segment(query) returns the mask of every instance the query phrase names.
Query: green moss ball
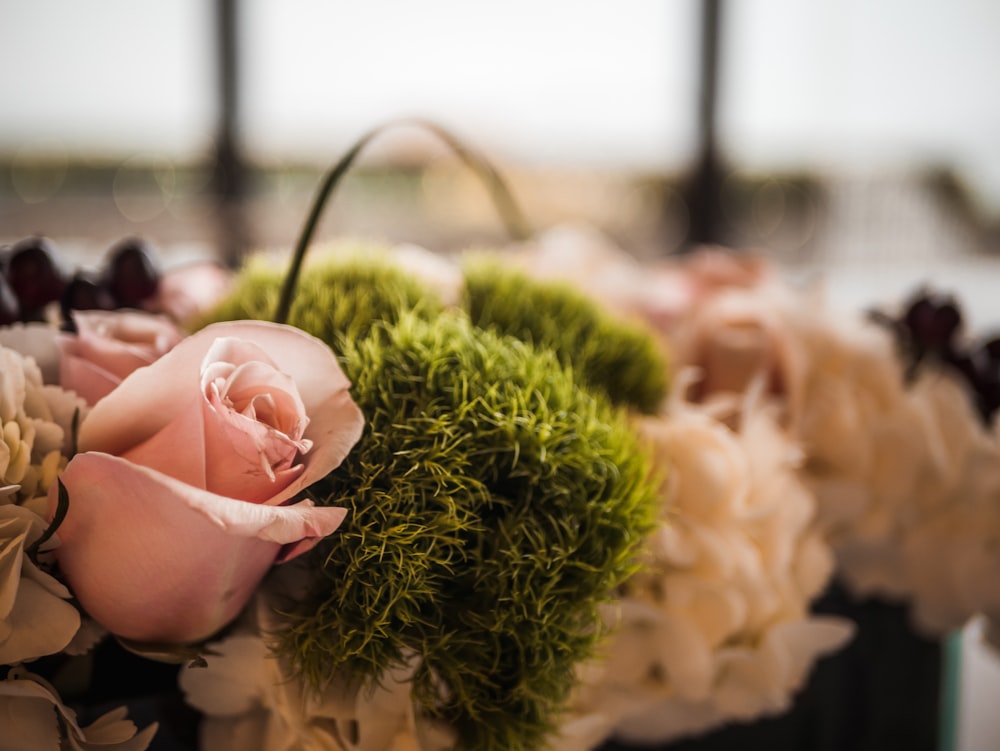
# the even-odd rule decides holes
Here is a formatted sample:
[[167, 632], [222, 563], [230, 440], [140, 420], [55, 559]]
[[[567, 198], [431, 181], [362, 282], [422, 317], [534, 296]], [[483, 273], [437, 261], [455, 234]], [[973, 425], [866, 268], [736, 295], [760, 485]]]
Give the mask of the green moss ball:
[[571, 365], [584, 383], [604, 391], [616, 404], [627, 405], [646, 413], [654, 413], [663, 401], [668, 388], [668, 367], [663, 351], [652, 336], [642, 327], [619, 320], [569, 284], [538, 281], [519, 271], [506, 268], [498, 261], [487, 256], [474, 255], [463, 264], [466, 281], [468, 313], [475, 324], [554, 351], [563, 364]]
[[367, 422], [362, 438], [342, 465], [310, 491], [319, 503], [346, 507], [350, 512], [340, 529], [309, 554], [317, 576], [310, 595], [286, 619], [280, 649], [313, 684], [321, 687], [335, 672], [363, 681], [417, 653], [423, 659], [414, 679], [414, 693], [426, 710], [457, 728], [461, 748], [479, 751], [540, 749], [572, 687], [574, 666], [593, 654], [602, 631], [598, 608], [633, 570], [636, 549], [652, 523], [655, 495], [647, 461], [623, 415], [603, 397], [581, 388], [552, 352], [475, 327], [462, 313], [444, 314], [430, 321], [412, 313], [376, 326], [379, 334], [345, 342], [340, 357]]
[[[393, 264], [387, 253], [387, 246], [340, 246], [336, 253], [318, 258], [303, 268], [289, 314], [287, 323], [310, 333], [340, 350], [339, 342], [355, 340], [367, 336], [374, 322], [394, 322], [406, 311], [416, 310], [427, 316], [436, 316], [443, 308], [442, 303], [417, 280]], [[261, 258], [247, 264], [237, 276], [232, 291], [200, 324], [243, 319], [274, 320], [282, 285], [287, 270]]]

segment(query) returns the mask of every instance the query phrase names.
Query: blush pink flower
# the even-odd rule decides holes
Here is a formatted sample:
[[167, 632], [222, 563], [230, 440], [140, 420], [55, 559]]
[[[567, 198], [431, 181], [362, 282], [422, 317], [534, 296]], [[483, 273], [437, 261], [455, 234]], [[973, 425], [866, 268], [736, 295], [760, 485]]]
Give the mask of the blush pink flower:
[[72, 317], [79, 333], [61, 338], [60, 382], [63, 388], [74, 391], [92, 405], [111, 391], [126, 377], [136, 369], [151, 364], [182, 340], [183, 335], [173, 323], [165, 317], [133, 311], [75, 311]]
[[337, 467], [360, 437], [364, 419], [348, 393], [350, 384], [327, 345], [297, 329], [270, 323], [248, 321], [213, 325], [189, 337], [150, 366], [136, 371], [93, 408], [80, 428], [79, 451], [61, 476], [70, 496], [70, 509], [61, 527], [58, 559], [65, 577], [85, 610], [113, 634], [143, 642], [192, 642], [208, 637], [237, 615], [271, 565], [303, 553], [337, 528], [347, 512], [341, 508], [317, 508], [309, 501], [288, 505], [302, 490]]
[[233, 283], [234, 273], [218, 264], [210, 262], [194, 262], [177, 266], [166, 270], [160, 280], [156, 295], [146, 306], [147, 310], [164, 315], [186, 327], [196, 321], [228, 295]]

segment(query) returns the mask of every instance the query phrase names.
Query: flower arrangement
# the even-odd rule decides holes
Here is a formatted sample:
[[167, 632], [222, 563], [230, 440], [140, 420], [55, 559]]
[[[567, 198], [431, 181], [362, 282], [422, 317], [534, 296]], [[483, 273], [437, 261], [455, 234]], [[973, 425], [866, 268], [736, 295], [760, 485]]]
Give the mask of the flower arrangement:
[[[132, 240], [113, 249], [105, 276], [60, 272], [52, 246], [36, 237], [6, 252], [14, 322], [0, 330], [0, 586], [0, 750], [147, 748], [376, 751], [472, 751], [597, 748], [610, 738], [653, 744], [787, 711], [818, 659], [846, 645], [856, 629], [846, 618], [814, 614], [811, 606], [836, 575], [855, 593], [905, 599], [918, 629], [939, 636], [977, 615], [1000, 617], [995, 543], [1000, 530], [994, 346], [962, 336], [956, 306], [925, 296], [875, 316], [839, 319], [760, 258], [711, 249], [662, 264], [640, 264], [592, 231], [556, 230], [506, 249], [447, 257], [410, 246], [346, 243], [304, 259], [319, 210], [370, 134], [330, 172], [291, 261], [257, 256], [232, 277], [216, 268], [185, 269], [183, 280], [158, 271], [147, 250]], [[109, 692], [108, 656], [140, 664], [139, 684]], [[505, 218], [516, 225], [517, 209], [496, 175], [458, 144], [458, 153], [491, 180]]]

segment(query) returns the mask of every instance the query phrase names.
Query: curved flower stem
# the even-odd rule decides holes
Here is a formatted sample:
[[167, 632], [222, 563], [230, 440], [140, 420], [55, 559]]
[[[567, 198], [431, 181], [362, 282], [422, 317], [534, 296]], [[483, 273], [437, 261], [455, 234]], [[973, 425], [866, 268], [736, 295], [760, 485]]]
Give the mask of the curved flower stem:
[[525, 218], [505, 181], [495, 168], [483, 157], [473, 152], [451, 133], [435, 123], [420, 119], [402, 119], [388, 122], [374, 128], [360, 137], [326, 175], [317, 192], [312, 206], [294, 250], [290, 266], [285, 278], [274, 319], [278, 323], [286, 323], [288, 318], [297, 282], [305, 256], [322, 213], [334, 189], [368, 143], [385, 130], [400, 125], [417, 125], [433, 133], [445, 143], [463, 163], [473, 171], [484, 184], [511, 238], [517, 241], [528, 239], [532, 234]]
[[52, 521], [39, 538], [26, 549], [25, 553], [34, 560], [43, 544], [48, 541], [57, 530], [64, 520], [69, 507], [69, 497], [67, 489], [61, 480], [57, 478], [58, 488], [58, 496], [57, 507]]

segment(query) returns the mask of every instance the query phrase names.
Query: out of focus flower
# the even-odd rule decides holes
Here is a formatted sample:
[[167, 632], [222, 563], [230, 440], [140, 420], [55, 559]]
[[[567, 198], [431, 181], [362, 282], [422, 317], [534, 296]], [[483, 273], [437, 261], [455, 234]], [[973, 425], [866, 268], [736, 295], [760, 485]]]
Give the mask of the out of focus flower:
[[146, 308], [152, 312], [164, 314], [182, 326], [186, 326], [196, 321], [227, 296], [232, 286], [234, 273], [215, 263], [205, 262], [198, 262], [177, 266], [166, 270], [160, 279], [155, 297], [148, 301]]
[[392, 263], [420, 282], [435, 294], [446, 307], [457, 307], [461, 302], [464, 291], [464, 280], [461, 268], [458, 264], [442, 255], [410, 243], [404, 243], [392, 247], [388, 252], [388, 256]]
[[662, 741], [736, 720], [745, 720], [786, 710], [817, 657], [839, 648], [852, 634], [847, 621], [809, 616], [809, 603], [826, 585], [834, 567], [831, 552], [815, 528], [815, 498], [797, 475], [800, 454], [766, 408], [747, 402], [732, 429], [707, 412], [675, 400], [668, 416], [639, 420], [637, 427], [666, 471], [661, 524], [648, 542], [642, 568], [628, 583], [620, 601], [614, 633], [604, 652], [607, 658], [584, 683], [574, 709], [575, 732], [582, 719], [619, 707], [618, 732], [629, 738]]
[[917, 475], [918, 491], [905, 511], [900, 526], [899, 552], [916, 627], [934, 637], [962, 627], [976, 614], [985, 614], [989, 620], [987, 635], [992, 636], [1000, 622], [1000, 584], [995, 573], [1000, 570], [1000, 439], [996, 422], [992, 429], [983, 428], [962, 385], [952, 376], [928, 370], [920, 376], [911, 393], [924, 419], [928, 448], [925, 461], [911, 469]]
[[644, 262], [616, 245], [610, 238], [591, 227], [564, 225], [543, 233], [535, 240], [504, 252], [505, 262], [518, 267], [536, 278], [569, 282], [614, 311], [628, 318], [645, 320], [658, 330], [671, 326], [704, 300], [725, 289], [747, 289], [766, 284], [778, 274], [763, 255], [751, 253], [736, 254], [720, 248], [706, 247], [685, 257]]
[[1000, 604], [1000, 586], [988, 572], [996, 561], [992, 551], [1000, 537], [992, 510], [1000, 497], [1000, 442], [982, 427], [969, 394], [959, 380], [938, 369], [923, 366], [913, 379], [908, 378], [889, 332], [859, 315], [839, 315], [825, 308], [815, 294], [808, 296], [776, 279], [758, 286], [716, 290], [663, 330], [679, 363], [698, 367], [703, 375], [690, 393], [706, 403], [723, 396], [743, 393], [758, 379], [763, 381], [783, 424], [805, 453], [800, 474], [817, 496], [819, 527], [836, 552], [838, 575], [855, 595], [910, 600], [916, 626], [932, 636], [959, 627], [973, 615]]
[[74, 391], [92, 405], [116, 388], [122, 380], [138, 368], [149, 365], [179, 343], [183, 337], [179, 329], [166, 317], [134, 311], [75, 311], [72, 316], [77, 329], [76, 334], [63, 336], [60, 341], [62, 352], [60, 378], [63, 388]]

